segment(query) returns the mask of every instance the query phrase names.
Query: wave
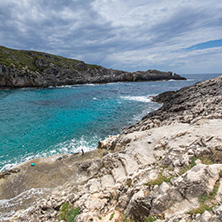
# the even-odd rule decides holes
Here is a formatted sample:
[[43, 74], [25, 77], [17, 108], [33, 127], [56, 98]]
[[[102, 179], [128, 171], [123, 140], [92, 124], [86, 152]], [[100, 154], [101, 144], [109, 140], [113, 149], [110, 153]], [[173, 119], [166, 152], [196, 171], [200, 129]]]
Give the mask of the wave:
[[22, 164], [23, 163], [33, 159], [41, 158], [45, 158], [45, 157], [49, 156], [47, 152], [41, 152], [36, 154], [30, 153], [26, 154], [22, 156], [5, 161], [1, 162], [2, 168], [0, 168], [0, 173], [7, 170], [11, 169]]
[[67, 153], [72, 154], [76, 153], [81, 152], [82, 149], [85, 152], [90, 151], [96, 148], [100, 139], [96, 136], [92, 136], [89, 142], [83, 135], [79, 140], [75, 139], [74, 138], [60, 143], [55, 146], [55, 149], [51, 150], [50, 152], [55, 154], [56, 153]]
[[147, 103], [151, 102], [151, 100], [150, 96], [122, 96], [119, 98], [126, 100], [135, 101], [140, 102]]
[[[20, 204], [28, 201], [31, 202], [26, 204], [34, 206], [33, 205], [33, 200], [37, 201], [41, 199], [42, 195], [44, 195], [50, 191], [52, 189], [46, 188], [32, 188], [32, 189], [25, 191], [14, 197], [9, 199], [4, 199], [0, 200], [0, 217], [2, 220], [3, 221], [8, 221], [13, 216], [17, 213], [19, 213], [15, 211], [20, 209]], [[22, 213], [21, 210], [20, 213]], [[6, 210], [7, 208], [7, 212]]]
[[28, 153], [24, 155], [17, 158], [16, 158], [1, 162], [2, 168], [0, 168], [0, 172], [11, 169], [15, 167], [33, 159], [50, 157], [51, 156], [59, 154], [72, 154], [77, 153], [82, 151], [87, 152], [96, 149], [98, 144], [98, 141], [102, 139], [97, 136], [91, 136], [90, 139], [85, 138], [85, 136], [83, 136], [79, 139], [71, 139], [64, 142], [59, 143], [55, 145], [50, 146], [47, 150], [40, 152], [36, 154], [32, 153]]

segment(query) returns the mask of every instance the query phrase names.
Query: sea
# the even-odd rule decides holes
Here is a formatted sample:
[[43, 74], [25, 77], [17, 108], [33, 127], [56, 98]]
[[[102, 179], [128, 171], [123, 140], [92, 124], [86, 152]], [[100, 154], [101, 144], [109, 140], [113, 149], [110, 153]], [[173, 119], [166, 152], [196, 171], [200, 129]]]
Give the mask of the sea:
[[79, 152], [83, 149], [85, 152], [95, 149], [99, 141], [104, 139], [110, 135], [115, 135], [121, 132], [121, 129], [130, 125], [138, 121], [148, 113], [162, 106], [151, 101], [151, 97], [166, 91], [176, 90], [193, 84], [197, 82], [205, 80], [219, 76], [221, 74], [188, 74], [183, 76], [188, 80], [173, 81], [137, 82], [123, 82], [104, 84], [93, 84], [53, 87], [51, 88], [37, 88], [5, 89], [0, 90], [0, 172], [7, 170], [29, 160], [36, 158], [43, 158], [58, 154], [71, 154]]

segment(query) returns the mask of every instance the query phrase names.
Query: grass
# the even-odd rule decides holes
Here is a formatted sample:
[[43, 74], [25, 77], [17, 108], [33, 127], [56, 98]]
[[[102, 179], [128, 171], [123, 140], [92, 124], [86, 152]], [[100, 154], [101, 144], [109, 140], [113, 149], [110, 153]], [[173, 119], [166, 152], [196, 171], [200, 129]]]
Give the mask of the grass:
[[111, 221], [113, 218], [115, 214], [113, 213], [112, 213], [109, 219]]
[[144, 222], [152, 222], [156, 220], [157, 220], [157, 218], [150, 216], [146, 218]]
[[[165, 219], [165, 214], [154, 214], [152, 215], [151, 215], [147, 217], [146, 217], [142, 220], [145, 222], [152, 222], [157, 220], [158, 219]], [[138, 220], [128, 218], [125, 214], [123, 210], [122, 212], [123, 218], [122, 222], [134, 222]]]
[[216, 206], [214, 205], [210, 205], [210, 206], [206, 203], [214, 199], [218, 191], [220, 185], [219, 181], [217, 181], [214, 186], [213, 190], [208, 194], [204, 194], [198, 198], [198, 200], [200, 204], [200, 206], [199, 207], [192, 210], [187, 213], [190, 214], [202, 214], [206, 211], [205, 210], [209, 211], [213, 211], [211, 210]]
[[128, 218], [125, 214], [123, 210], [122, 213], [123, 218], [122, 222], [135, 222], [135, 220]]
[[179, 173], [181, 175], [185, 173], [196, 165], [195, 161], [199, 158], [195, 157], [192, 157], [191, 162], [189, 165], [189, 166], [182, 167]]
[[129, 187], [131, 187], [132, 181], [131, 177], [130, 179], [129, 177], [126, 181], [126, 185]]
[[97, 69], [102, 68], [102, 66], [91, 64], [87, 64], [88, 67], [92, 69]]
[[164, 182], [170, 182], [170, 180], [175, 176], [167, 177], [163, 176], [162, 173], [163, 172], [161, 172], [156, 179], [150, 181], [144, 184], [148, 186], [160, 185]]
[[213, 199], [214, 199], [219, 189], [220, 183], [218, 182], [220, 181], [216, 182], [213, 189], [209, 194], [205, 194], [199, 197], [199, 199], [198, 199], [200, 203], [204, 204], [204, 203]]
[[113, 195], [111, 193], [109, 198], [110, 202], [113, 200]]
[[62, 204], [60, 208], [59, 215], [59, 220], [64, 220], [68, 222], [73, 222], [75, 218], [79, 213], [79, 208], [72, 208], [68, 202], [67, 202], [63, 204]]
[[215, 205], [209, 206], [205, 204], [201, 204], [200, 207], [194, 209], [188, 212], [188, 214], [193, 214], [191, 215], [196, 214], [202, 214], [207, 210], [208, 211], [212, 211], [212, 210], [214, 206]]
[[199, 157], [199, 158], [203, 164], [210, 165], [211, 165], [215, 163], [211, 160], [209, 156], [203, 156]]
[[160, 220], [165, 219], [165, 214], [160, 214], [158, 215], [150, 215], [150, 216], [145, 218], [144, 222], [152, 222], [157, 220], [158, 219], [162, 219]]
[[[166, 177], [162, 175], [162, 172], [161, 172], [156, 179], [152, 180], [145, 184], [145, 185], [149, 186], [154, 185], [160, 185], [164, 182], [170, 182], [171, 179], [175, 177], [176, 176]], [[179, 173], [181, 175], [188, 171], [189, 170], [196, 165], [195, 161], [197, 160], [197, 157], [192, 157], [191, 162], [189, 165], [189, 166], [182, 167]], [[164, 169], [168, 167], [167, 166], [163, 166]]]

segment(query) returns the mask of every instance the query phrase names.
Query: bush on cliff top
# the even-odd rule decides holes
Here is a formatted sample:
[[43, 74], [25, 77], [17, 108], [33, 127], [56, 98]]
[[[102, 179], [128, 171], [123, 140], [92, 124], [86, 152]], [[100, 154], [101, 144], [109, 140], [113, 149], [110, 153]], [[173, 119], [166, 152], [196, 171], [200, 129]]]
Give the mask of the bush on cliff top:
[[[78, 60], [72, 59], [41, 52], [34, 51], [18, 50], [8, 48], [1, 46], [0, 47], [0, 65], [4, 65], [13, 67], [19, 69], [21, 69], [25, 67], [29, 67], [27, 68], [32, 71], [37, 71], [41, 72], [42, 71], [50, 66], [50, 64], [54, 64], [57, 68], [58, 67], [69, 69], [79, 69], [78, 65], [77, 64], [82, 61]], [[36, 60], [40, 60], [44, 61], [44, 67], [39, 68], [36, 64]], [[101, 68], [101, 66], [88, 64], [84, 64], [89, 68], [92, 69], [96, 69]]]

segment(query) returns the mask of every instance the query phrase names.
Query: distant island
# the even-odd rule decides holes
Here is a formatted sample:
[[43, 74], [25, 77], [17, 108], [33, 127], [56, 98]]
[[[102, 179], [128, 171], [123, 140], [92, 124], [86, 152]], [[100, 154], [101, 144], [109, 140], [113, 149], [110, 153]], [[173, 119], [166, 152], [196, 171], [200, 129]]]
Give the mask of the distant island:
[[94, 83], [124, 82], [127, 81], [134, 82], [141, 81], [174, 80], [185, 80], [187, 79], [171, 72], [164, 72], [156, 70], [152, 70], [132, 72], [121, 71], [119, 70], [108, 69], [98, 65], [91, 65], [79, 60], [71, 59], [42, 52], [19, 50], [12, 49], [0, 46], [0, 87], [12, 88], [29, 87], [43, 87], [67, 85]]

